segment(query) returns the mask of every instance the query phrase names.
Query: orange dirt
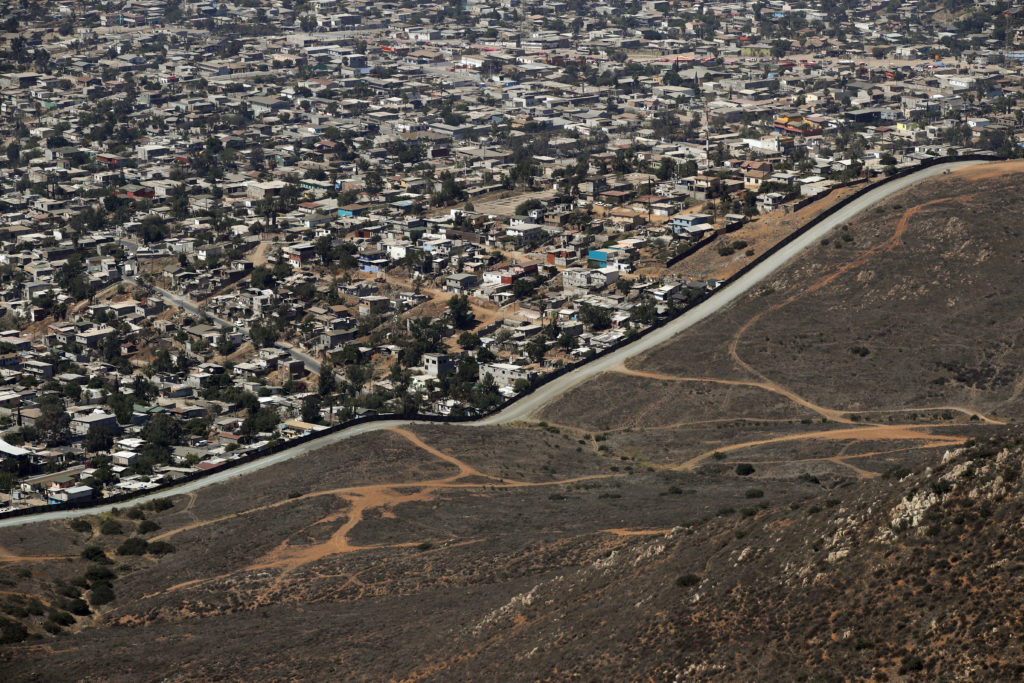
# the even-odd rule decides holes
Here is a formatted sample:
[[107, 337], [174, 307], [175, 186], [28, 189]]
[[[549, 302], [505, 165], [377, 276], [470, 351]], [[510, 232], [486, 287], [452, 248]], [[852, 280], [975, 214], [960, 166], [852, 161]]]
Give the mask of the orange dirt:
[[[483, 486], [509, 488], [562, 485], [615, 476], [602, 474], [583, 476], [547, 482], [525, 482], [509, 481], [485, 474], [424, 442], [419, 436], [405, 429], [396, 428], [389, 430], [429, 453], [458, 468], [458, 473], [445, 478], [422, 481], [375, 484], [319, 491], [201, 522], [195, 522], [155, 536], [153, 540], [163, 540], [182, 532], [260, 511], [274, 508], [307, 498], [331, 495], [344, 499], [350, 505], [344, 509], [330, 513], [310, 526], [332, 523], [344, 518], [345, 522], [324, 542], [311, 545], [293, 546], [287, 540], [252, 564], [240, 570], [214, 577], [187, 581], [168, 587], [164, 592], [172, 591], [227, 578], [240, 572], [280, 570], [273, 582], [260, 596], [259, 600], [267, 600], [280, 589], [285, 579], [297, 569], [328, 557], [368, 549], [408, 547], [416, 543], [403, 543], [386, 545], [356, 546], [349, 541], [349, 534], [362, 521], [366, 511], [382, 509], [390, 513], [394, 507], [403, 503], [430, 501], [438, 490], [479, 488]], [[458, 481], [467, 478], [480, 479], [488, 483]], [[414, 488], [413, 492], [399, 492]]]

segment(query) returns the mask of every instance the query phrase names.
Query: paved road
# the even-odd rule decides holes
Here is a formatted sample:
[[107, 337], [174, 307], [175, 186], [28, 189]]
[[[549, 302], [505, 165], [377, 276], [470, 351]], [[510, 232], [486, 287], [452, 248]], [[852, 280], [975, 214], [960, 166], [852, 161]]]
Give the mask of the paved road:
[[309, 371], [319, 375], [321, 371], [321, 363], [313, 357], [303, 352], [292, 346], [290, 342], [276, 342], [275, 347], [286, 351], [294, 358], [303, 362]]
[[[872, 190], [829, 217], [774, 254], [730, 285], [669, 323], [622, 348], [550, 382], [496, 414], [470, 423], [453, 423], [452, 426], [467, 427], [507, 424], [528, 419], [549, 403], [585, 381], [614, 368], [629, 358], [648, 351], [669, 341], [676, 335], [725, 308], [766, 279], [810, 246], [818, 242], [836, 228], [877, 203], [921, 181], [954, 169], [986, 162], [951, 162], [925, 169]], [[410, 420], [391, 420], [363, 424], [237, 467], [210, 475], [171, 489], [133, 500], [132, 504], [155, 498], [187, 493], [259, 470], [358, 435], [415, 423]], [[0, 528], [103, 513], [115, 506], [109, 504], [78, 511], [56, 511], [32, 516], [0, 519]]]
[[[195, 315], [201, 316], [226, 329], [232, 329], [237, 327], [248, 334], [248, 329], [243, 326], [235, 324], [228, 320], [221, 318], [201, 309], [197, 304], [189, 299], [153, 285], [140, 285], [135, 278], [125, 276], [125, 281], [135, 285], [151, 287], [166, 302], [176, 307], [181, 308]], [[321, 363], [311, 356], [284, 342], [279, 342], [274, 346], [287, 352], [294, 358], [301, 361], [310, 372], [319, 374], [321, 369]]]

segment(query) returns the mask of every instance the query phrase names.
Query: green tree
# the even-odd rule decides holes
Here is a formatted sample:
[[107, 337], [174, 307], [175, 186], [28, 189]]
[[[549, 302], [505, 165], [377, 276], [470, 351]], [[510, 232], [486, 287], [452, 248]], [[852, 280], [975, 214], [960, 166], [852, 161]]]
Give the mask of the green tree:
[[36, 422], [35, 426], [40, 436], [48, 446], [64, 445], [71, 440], [70, 423], [70, 417], [66, 411], [61, 398], [51, 393], [42, 397], [40, 401], [40, 415]]
[[475, 320], [475, 317], [466, 295], [454, 295], [449, 299], [448, 304], [449, 313], [452, 319], [454, 326], [459, 329], [466, 329], [472, 326]]
[[320, 259], [322, 264], [327, 265], [332, 262], [334, 253], [333, 244], [333, 238], [329, 235], [324, 235], [316, 239], [314, 244], [315, 250]]
[[319, 375], [318, 390], [321, 397], [334, 393], [337, 389], [337, 382], [335, 374], [334, 367], [331, 363], [322, 363], [321, 370]]
[[321, 400], [319, 396], [315, 394], [310, 394], [303, 399], [301, 407], [301, 417], [304, 422], [316, 424], [321, 422], [321, 418], [320, 412], [321, 406]]
[[480, 337], [473, 332], [465, 331], [460, 334], [457, 340], [457, 342], [461, 348], [468, 350], [472, 350], [480, 345]]
[[84, 442], [85, 450], [90, 453], [109, 450], [112, 446], [114, 441], [114, 435], [108, 428], [96, 425], [91, 425], [85, 437]]
[[171, 446], [180, 440], [182, 432], [180, 423], [169, 414], [161, 412], [154, 415], [149, 419], [141, 431], [140, 436], [147, 441], [147, 445], [157, 450], [154, 454], [162, 452], [169, 456]]

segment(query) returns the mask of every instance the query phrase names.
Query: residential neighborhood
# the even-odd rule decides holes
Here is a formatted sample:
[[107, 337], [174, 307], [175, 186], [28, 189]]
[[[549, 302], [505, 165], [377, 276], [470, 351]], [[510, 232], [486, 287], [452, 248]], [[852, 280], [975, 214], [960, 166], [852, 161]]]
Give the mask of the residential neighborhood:
[[[81, 0], [8, 4], [0, 14], [0, 510], [85, 501], [149, 489], [201, 471], [212, 471], [253, 450], [372, 415], [478, 416], [687, 309], [819, 212], [863, 186], [937, 158], [967, 155], [1021, 156], [1024, 139], [1024, 4], [1017, 2], [739, 2], [478, 0], [423, 2]], [[857, 241], [853, 223], [833, 242], [836, 249]]]

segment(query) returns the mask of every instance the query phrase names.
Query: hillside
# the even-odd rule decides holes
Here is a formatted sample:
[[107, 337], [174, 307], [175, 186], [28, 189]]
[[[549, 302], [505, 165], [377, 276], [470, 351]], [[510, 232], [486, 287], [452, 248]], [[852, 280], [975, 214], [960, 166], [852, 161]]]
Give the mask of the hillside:
[[145, 509], [129, 508], [109, 517], [1, 529], [0, 668], [15, 680], [45, 679], [56, 669], [73, 680], [140, 680], [325, 678], [463, 680], [521, 679], [808, 680], [1004, 680], [1018, 677], [1021, 602], [1016, 577], [1024, 504], [1020, 478], [1024, 316], [1013, 285], [1024, 280], [1016, 217], [1024, 207], [1020, 165], [1001, 164], [944, 176], [906, 191], [799, 257], [755, 293], [666, 345], [574, 389], [531, 421], [511, 427], [420, 425], [363, 435]]

